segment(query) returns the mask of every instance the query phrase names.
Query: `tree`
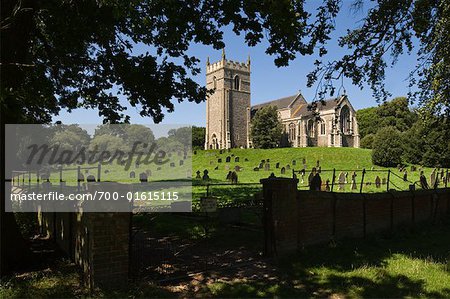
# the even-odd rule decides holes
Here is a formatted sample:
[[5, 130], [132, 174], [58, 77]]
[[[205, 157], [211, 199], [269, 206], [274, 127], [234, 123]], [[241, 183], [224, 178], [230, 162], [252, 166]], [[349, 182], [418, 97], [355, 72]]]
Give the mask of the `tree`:
[[373, 140], [372, 161], [374, 164], [386, 167], [393, 167], [402, 164], [402, 152], [403, 154], [402, 140], [403, 140], [400, 132], [396, 128], [392, 127], [384, 127], [378, 131]]
[[261, 148], [265, 149], [278, 147], [280, 144], [282, 136], [282, 125], [278, 115], [277, 108], [274, 106], [265, 106], [257, 111], [252, 119], [251, 124], [251, 136], [254, 148]]
[[359, 133], [362, 140], [366, 135], [371, 134], [375, 134], [377, 131], [379, 123], [379, 120], [377, 112], [378, 107], [371, 107], [369, 108], [361, 109], [356, 112], [357, 119], [358, 123]]
[[204, 127], [199, 127], [193, 126], [192, 129], [192, 143], [193, 149], [199, 150], [204, 148], [206, 132], [206, 128]]
[[[251, 46], [261, 43], [265, 35], [268, 39], [267, 53], [275, 56], [275, 63], [280, 66], [288, 64], [298, 54], [311, 54], [329, 27], [316, 25], [305, 26], [308, 16], [301, 2], [275, 1], [270, 2], [250, 1], [161, 1], [93, 1], [60, 1], [4, 0], [1, 5], [1, 71], [0, 126], [2, 155], [5, 142], [4, 123], [47, 123], [62, 109], [72, 110], [78, 108], [98, 109], [105, 122], [115, 123], [129, 120], [125, 105], [119, 101], [119, 94], [123, 94], [132, 107], [138, 107], [142, 117], [152, 117], [156, 123], [162, 120], [164, 110], [172, 112], [174, 108], [173, 101], [180, 102], [186, 100], [198, 103], [206, 98], [207, 90], [188, 76], [200, 73], [198, 57], [188, 55], [189, 45], [193, 42], [211, 46], [217, 49], [224, 48], [223, 27], [231, 25], [236, 34], [244, 33], [247, 44]], [[3, 214], [5, 206], [1, 205], [1, 220], [2, 252], [1, 258], [2, 274], [15, 263], [7, 257], [23, 251], [12, 243], [13, 237], [6, 238], [5, 231], [12, 232], [15, 223]], [[148, 45], [147, 52], [137, 53], [134, 49], [137, 44]], [[325, 5], [321, 15], [334, 10], [334, 5], [329, 7]], [[1, 170], [0, 181], [5, 182], [5, 171]], [[302, 38], [314, 37], [308, 42], [298, 42]]]
[[99, 152], [103, 152], [107, 151], [112, 154], [115, 152], [120, 151], [127, 153], [130, 151], [131, 147], [127, 144], [125, 144], [124, 140], [121, 138], [117, 136], [108, 135], [104, 134], [106, 135], [100, 135], [93, 138], [90, 144], [89, 149], [89, 150]]
[[56, 126], [56, 131], [49, 142], [53, 145], [59, 145], [60, 150], [73, 150], [78, 151], [82, 147], [87, 147], [90, 141], [90, 137], [86, 130], [82, 129], [77, 125], [70, 125], [68, 126], [63, 125]]
[[362, 138], [361, 137], [360, 146], [363, 148], [372, 149], [373, 147], [373, 143], [375, 136], [376, 135], [371, 133], [366, 135]]

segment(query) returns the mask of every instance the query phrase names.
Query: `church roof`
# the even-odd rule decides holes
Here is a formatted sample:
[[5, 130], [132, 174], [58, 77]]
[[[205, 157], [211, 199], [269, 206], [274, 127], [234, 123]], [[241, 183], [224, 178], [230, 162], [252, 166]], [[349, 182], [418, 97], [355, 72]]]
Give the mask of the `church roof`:
[[273, 106], [277, 107], [277, 109], [291, 108], [293, 103], [297, 99], [299, 99], [301, 104], [305, 103], [306, 105], [306, 101], [304, 98], [302, 94], [298, 93], [298, 94], [282, 98], [259, 104], [252, 106], [252, 110], [258, 110], [266, 106]]
[[[335, 98], [331, 98], [326, 100], [320, 101], [317, 102], [317, 108], [320, 110], [324, 110], [333, 109], [337, 107], [341, 101], [342, 97], [339, 97]], [[300, 105], [292, 114], [292, 117], [295, 118], [295, 117], [311, 115], [313, 112], [308, 108], [311, 104], [309, 103], [308, 103]]]

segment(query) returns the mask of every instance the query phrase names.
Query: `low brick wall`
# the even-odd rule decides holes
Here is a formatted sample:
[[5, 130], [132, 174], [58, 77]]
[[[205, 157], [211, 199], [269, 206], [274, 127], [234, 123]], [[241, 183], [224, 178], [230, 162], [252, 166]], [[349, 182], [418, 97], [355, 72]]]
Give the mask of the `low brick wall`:
[[[365, 194], [320, 192], [316, 191], [304, 191], [292, 190], [292, 186], [296, 185], [293, 179], [274, 178], [262, 180], [265, 200], [266, 225], [266, 230], [272, 244], [278, 250], [292, 250], [315, 244], [324, 243], [345, 238], [363, 238], [368, 234], [389, 231], [402, 227], [413, 227], [420, 223], [427, 222], [431, 223], [440, 221], [450, 216], [450, 189], [428, 190]], [[274, 251], [269, 249], [269, 253]]]

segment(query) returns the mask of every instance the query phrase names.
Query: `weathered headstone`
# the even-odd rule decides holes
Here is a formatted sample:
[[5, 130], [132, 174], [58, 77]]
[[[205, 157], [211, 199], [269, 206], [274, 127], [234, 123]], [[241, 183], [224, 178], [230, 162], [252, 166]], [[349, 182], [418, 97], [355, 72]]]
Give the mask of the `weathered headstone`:
[[235, 157], [235, 160], [234, 158], [235, 163], [239, 163], [240, 159], [239, 157]]
[[152, 173], [150, 169], [148, 169], [144, 172], [146, 173], [148, 177], [151, 176]]
[[226, 180], [231, 180], [232, 171], [229, 171], [226, 177]]
[[144, 172], [143, 172], [139, 174], [139, 181], [142, 183], [148, 182], [148, 177], [146, 173]]
[[270, 163], [265, 163], [264, 168], [265, 171], [269, 171], [270, 169]]
[[133, 171], [131, 171], [129, 175], [129, 178], [133, 178], [134, 180], [135, 176], [135, 172]]
[[223, 150], [221, 149], [219, 152], [219, 154], [223, 154]]
[[290, 168], [291, 168], [289, 164], [287, 165], [286, 166], [286, 170], [290, 170]]
[[422, 189], [429, 189], [429, 184], [428, 186], [427, 180], [425, 176], [423, 171], [421, 171], [420, 174], [420, 182]]
[[237, 165], [236, 165], [234, 169], [235, 169], [236, 173], [237, 172], [241, 171], [241, 167]]
[[228, 155], [226, 158], [226, 163], [230, 163], [231, 159], [230, 155], [229, 157]]
[[105, 169], [104, 172], [106, 174], [108, 174], [110, 171], [107, 169]]
[[222, 158], [218, 158], [217, 161], [218, 163], [222, 163]]
[[379, 176], [377, 176], [375, 180], [375, 184], [376, 188], [380, 188], [381, 186], [381, 180]]
[[406, 181], [404, 182], [408, 181], [408, 175], [407, 170], [404, 170], [403, 177], [403, 181]]
[[179, 160], [179, 166], [185, 165], [184, 164], [184, 160]]
[[302, 160], [302, 164], [305, 165], [306, 163], [306, 159], [304, 157]]
[[198, 170], [196, 173], [196, 179], [201, 179], [201, 175], [200, 177], [201, 172]]
[[280, 164], [281, 163], [277, 162], [275, 167], [278, 169], [280, 165]]
[[233, 171], [231, 175], [231, 183], [233, 184], [237, 184], [238, 182], [238, 177], [237, 173]]
[[351, 188], [352, 190], [356, 190], [357, 189], [356, 178], [357, 175], [356, 172], [354, 172], [352, 173], [351, 182]]
[[316, 163], [316, 167], [317, 169], [320, 165], [320, 160], [317, 160]]
[[262, 162], [261, 162], [258, 167], [261, 169], [264, 167], [264, 163]]
[[170, 167], [175, 167], [175, 163], [173, 162], [171, 162], [170, 165]]
[[430, 186], [431, 188], [435, 188], [437, 184], [435, 183], [437, 182], [436, 177], [436, 169], [434, 169], [431, 174], [430, 177]]
[[292, 165], [295, 166], [296, 164], [296, 160], [294, 160], [296, 159], [292, 160]]
[[215, 164], [214, 163], [214, 161], [210, 160], [209, 163], [211, 165]]
[[225, 167], [226, 172], [227, 171], [230, 170], [230, 165], [226, 164]]
[[285, 167], [282, 167], [281, 170], [281, 174], [285, 174], [286, 171]]
[[345, 173], [343, 172], [342, 171], [339, 175], [338, 179], [339, 185], [339, 190], [343, 190], [345, 189], [346, 177]]
[[322, 181], [320, 176], [319, 173], [316, 172], [311, 181], [310, 188], [310, 190], [315, 191], [321, 191], [321, 189]]
[[383, 177], [382, 180], [382, 185], [386, 185], [387, 183], [387, 179]]

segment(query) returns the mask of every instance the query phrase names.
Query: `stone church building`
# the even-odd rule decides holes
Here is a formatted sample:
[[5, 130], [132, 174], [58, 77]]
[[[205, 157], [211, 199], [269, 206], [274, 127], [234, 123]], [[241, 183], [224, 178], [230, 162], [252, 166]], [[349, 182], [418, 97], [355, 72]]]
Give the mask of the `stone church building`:
[[258, 110], [265, 106], [276, 106], [287, 140], [292, 147], [299, 147], [317, 146], [326, 147], [359, 147], [360, 140], [355, 111], [346, 95], [320, 102], [313, 108], [305, 99], [301, 93], [257, 105], [251, 106], [250, 79], [251, 67], [249, 58], [246, 63], [235, 62], [227, 59], [223, 50], [221, 60], [211, 64], [208, 59], [206, 68], [206, 87], [215, 91], [206, 99], [206, 132], [205, 149], [247, 148], [252, 147], [250, 135], [250, 125], [251, 118]]

